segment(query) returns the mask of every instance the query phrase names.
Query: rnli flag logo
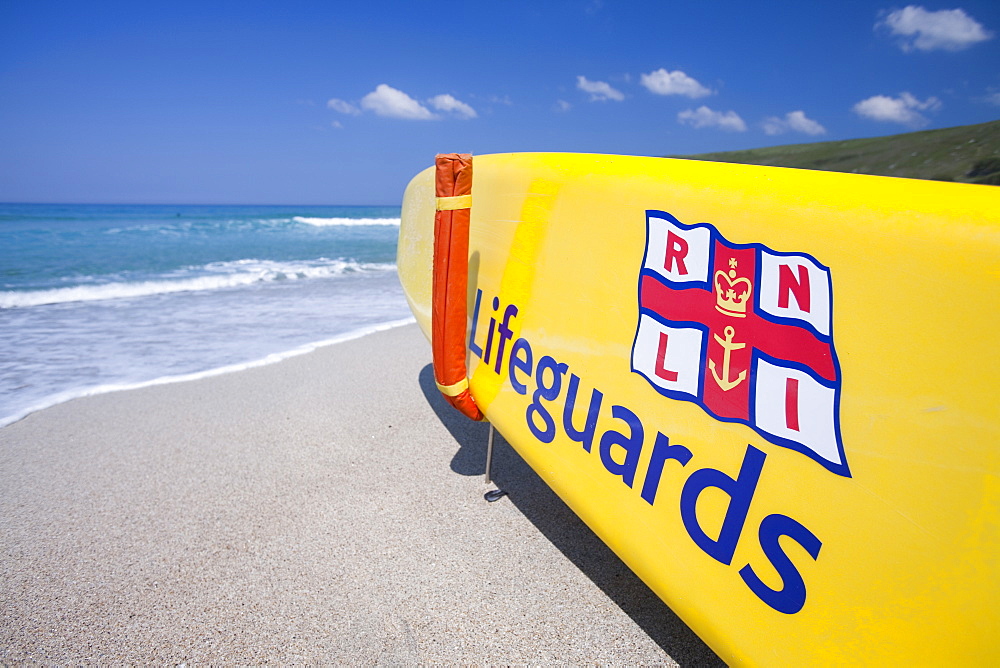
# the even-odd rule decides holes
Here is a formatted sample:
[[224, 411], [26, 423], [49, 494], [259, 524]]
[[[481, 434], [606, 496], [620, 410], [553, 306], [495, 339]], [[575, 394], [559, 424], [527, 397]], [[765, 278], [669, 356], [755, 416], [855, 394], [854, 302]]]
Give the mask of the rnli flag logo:
[[642, 375], [660, 393], [672, 399], [694, 402], [718, 420], [746, 424], [772, 443], [801, 452], [839, 475], [850, 476], [841, 438], [839, 415], [841, 376], [832, 336], [832, 283], [830, 270], [808, 254], [778, 252], [758, 244], [732, 244], [709, 224], [686, 225], [663, 211], [648, 211], [645, 255], [639, 277], [639, 320], [632, 352], [632, 371]]

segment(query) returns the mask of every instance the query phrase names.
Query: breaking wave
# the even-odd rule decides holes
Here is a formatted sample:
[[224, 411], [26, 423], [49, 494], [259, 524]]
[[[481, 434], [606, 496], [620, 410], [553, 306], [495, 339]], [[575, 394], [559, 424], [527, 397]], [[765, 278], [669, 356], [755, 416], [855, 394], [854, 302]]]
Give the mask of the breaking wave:
[[363, 263], [352, 260], [322, 258], [317, 260], [290, 262], [251, 259], [212, 263], [199, 267], [193, 267], [144, 280], [125, 280], [87, 283], [73, 286], [39, 290], [0, 292], [0, 308], [27, 307], [54, 304], [141, 297], [174, 293], [219, 290], [275, 281], [331, 278], [351, 274], [393, 271], [397, 266], [387, 263]]
[[297, 223], [306, 224], [319, 227], [336, 226], [399, 226], [401, 221], [399, 218], [342, 218], [338, 217], [330, 218], [323, 218], [295, 216], [292, 220]]

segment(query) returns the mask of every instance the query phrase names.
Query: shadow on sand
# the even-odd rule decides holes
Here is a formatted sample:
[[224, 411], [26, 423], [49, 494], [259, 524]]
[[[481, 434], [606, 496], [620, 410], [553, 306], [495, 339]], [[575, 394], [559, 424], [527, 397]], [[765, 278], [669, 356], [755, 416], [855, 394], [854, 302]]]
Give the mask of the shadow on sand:
[[[635, 622], [668, 654], [682, 666], [721, 666], [725, 665], [709, 647], [682, 621], [587, 527], [502, 438], [497, 437], [495, 443], [491, 475], [497, 487], [507, 492], [510, 500], [523, 515]], [[419, 374], [419, 384], [429, 404], [460, 446], [451, 463], [452, 471], [465, 476], [484, 476], [488, 425], [471, 421], [447, 404], [436, 388], [431, 365], [426, 365]]]

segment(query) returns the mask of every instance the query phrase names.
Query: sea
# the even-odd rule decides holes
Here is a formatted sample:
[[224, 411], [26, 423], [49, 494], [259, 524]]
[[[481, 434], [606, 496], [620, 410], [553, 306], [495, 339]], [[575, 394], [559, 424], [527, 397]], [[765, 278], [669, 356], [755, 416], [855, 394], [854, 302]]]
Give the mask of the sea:
[[38, 410], [83, 395], [193, 379], [270, 363], [326, 345], [412, 321], [399, 281], [395, 263], [401, 208], [389, 206], [273, 206], [0, 204], [0, 427]]

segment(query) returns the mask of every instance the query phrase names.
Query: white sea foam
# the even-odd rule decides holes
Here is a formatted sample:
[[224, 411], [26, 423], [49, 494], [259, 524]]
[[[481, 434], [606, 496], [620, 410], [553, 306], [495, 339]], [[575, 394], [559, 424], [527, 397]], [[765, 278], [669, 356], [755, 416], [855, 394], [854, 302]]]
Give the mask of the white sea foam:
[[328, 259], [294, 262], [280, 262], [267, 260], [246, 259], [237, 261], [211, 263], [202, 267], [194, 267], [153, 280], [130, 281], [79, 285], [70, 287], [28, 291], [0, 291], [0, 308], [28, 307], [41, 305], [141, 297], [174, 293], [216, 290], [250, 285], [269, 281], [330, 278], [352, 273], [393, 271], [396, 265], [385, 263], [360, 263], [352, 260]]
[[107, 393], [196, 380], [268, 365], [315, 351], [319, 348], [352, 340], [374, 333], [414, 323], [415, 319], [411, 317], [354, 330], [328, 339], [303, 345], [288, 351], [268, 355], [263, 358], [247, 362], [228, 365], [200, 372], [162, 377], [146, 381], [128, 384], [105, 384], [65, 391], [51, 396], [12, 415], [0, 417], [0, 427], [6, 426], [22, 419], [30, 414], [73, 399]]
[[334, 226], [399, 226], [401, 222], [401, 218], [340, 218], [338, 217], [330, 218], [305, 217], [297, 216], [291, 220], [298, 223], [311, 225], [319, 227]]

